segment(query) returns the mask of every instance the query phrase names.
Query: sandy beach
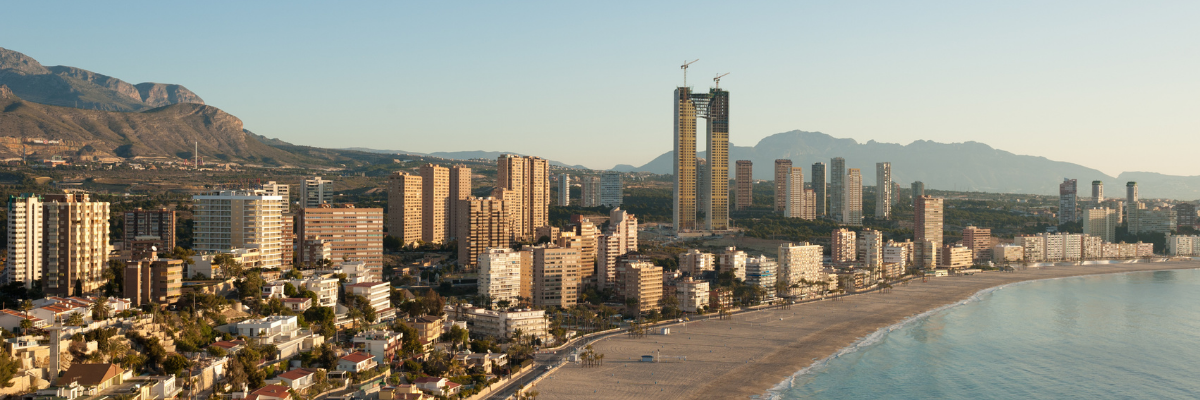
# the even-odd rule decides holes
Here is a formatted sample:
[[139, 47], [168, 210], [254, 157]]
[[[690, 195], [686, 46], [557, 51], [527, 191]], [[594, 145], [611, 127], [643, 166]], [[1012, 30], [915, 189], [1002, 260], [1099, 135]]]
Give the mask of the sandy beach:
[[[536, 385], [540, 399], [636, 399], [655, 398], [724, 399], [757, 397], [799, 371], [876, 331], [932, 309], [962, 301], [987, 288], [1028, 280], [1136, 271], [1200, 268], [1200, 262], [1163, 262], [1032, 268], [1012, 273], [989, 272], [968, 276], [932, 278], [923, 284], [919, 279], [885, 294], [872, 293], [848, 296], [838, 301], [823, 301], [796, 305], [788, 309], [774, 309], [737, 314], [730, 320], [697, 321], [673, 327], [670, 335], [648, 335], [640, 339], [621, 335], [599, 340], [594, 348], [605, 355], [604, 366], [587, 368], [573, 364], [562, 367]], [[641, 355], [661, 354], [661, 363], [639, 362]]]

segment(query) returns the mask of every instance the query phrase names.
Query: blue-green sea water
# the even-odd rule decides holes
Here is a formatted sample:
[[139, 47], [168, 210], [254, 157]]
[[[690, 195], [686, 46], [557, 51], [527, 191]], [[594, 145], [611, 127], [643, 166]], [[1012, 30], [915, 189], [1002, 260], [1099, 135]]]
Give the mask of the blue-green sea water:
[[973, 399], [1167, 399], [1200, 398], [1200, 270], [1177, 270], [1066, 278], [1019, 283], [981, 293], [965, 303], [938, 310], [867, 338], [858, 346], [800, 373], [769, 392], [767, 397], [783, 399], [922, 399], [926, 398]]

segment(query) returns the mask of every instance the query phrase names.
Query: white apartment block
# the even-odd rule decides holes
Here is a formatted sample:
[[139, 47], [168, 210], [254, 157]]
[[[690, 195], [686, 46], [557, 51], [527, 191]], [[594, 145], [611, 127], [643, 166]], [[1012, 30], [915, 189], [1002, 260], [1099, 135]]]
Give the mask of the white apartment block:
[[806, 218], [805, 212], [806, 206], [805, 200], [804, 177], [801, 167], [791, 167], [786, 180], [786, 195], [784, 215], [790, 218]]
[[1113, 242], [1115, 239], [1115, 228], [1119, 223], [1120, 211], [1117, 209], [1103, 207], [1083, 210], [1082, 217], [1083, 233], [1089, 235], [1099, 237], [1106, 242]]
[[479, 272], [478, 294], [482, 296], [488, 296], [494, 304], [501, 301], [509, 301], [512, 305], [516, 303], [521, 290], [521, 264], [522, 256], [521, 252], [506, 248], [490, 248], [478, 256]]
[[198, 252], [222, 252], [237, 248], [257, 247], [262, 256], [261, 269], [280, 268], [282, 263], [282, 211], [284, 199], [279, 196], [266, 195], [264, 191], [221, 191], [217, 193], [192, 196], [195, 202], [194, 215], [194, 249]]
[[1039, 262], [1046, 261], [1046, 257], [1045, 240], [1040, 236], [1019, 236], [1014, 238], [1014, 244], [1018, 246], [1022, 247], [1024, 261], [1029, 262]]
[[354, 346], [364, 352], [373, 356], [377, 363], [388, 363], [391, 358], [402, 345], [402, 333], [385, 330], [371, 330], [358, 333], [352, 340]]
[[680, 309], [685, 312], [696, 313], [709, 305], [709, 282], [693, 280], [690, 277], [680, 281], [676, 285], [676, 294]]
[[235, 325], [236, 333], [241, 336], [245, 336], [251, 341], [260, 345], [274, 344], [278, 350], [277, 357], [281, 359], [291, 357], [302, 351], [307, 351], [319, 346], [324, 342], [323, 336], [299, 328], [297, 316], [287, 316], [277, 315], [262, 318], [242, 321]]
[[41, 197], [30, 194], [10, 197], [8, 205], [8, 219], [7, 224], [8, 234], [7, 257], [3, 274], [3, 283], [23, 282], [26, 289], [32, 289], [35, 285], [39, 285], [42, 277], [43, 225], [43, 206]]
[[314, 177], [309, 179], [305, 179], [300, 187], [299, 200], [301, 208], [319, 207], [323, 204], [331, 204], [333, 192], [333, 181], [322, 179], [322, 177]]
[[692, 249], [687, 252], [679, 255], [679, 271], [687, 273], [691, 276], [700, 276], [706, 271], [711, 271], [715, 270], [714, 260], [715, 259], [713, 254], [702, 252], [696, 249]]
[[1102, 251], [1102, 246], [1104, 241], [1100, 237], [1088, 235], [1083, 235], [1083, 239], [1082, 258], [1085, 260], [1091, 260], [1103, 258]]
[[304, 288], [317, 294], [318, 300], [314, 306], [323, 307], [335, 307], [337, 303], [339, 287], [339, 279], [335, 277], [325, 276], [314, 276], [306, 279], [289, 281], [298, 289]]
[[570, 206], [570, 194], [571, 180], [570, 175], [564, 173], [559, 175], [558, 180], [558, 206]]
[[745, 252], [738, 250], [734, 247], [728, 247], [725, 252], [720, 257], [719, 267], [721, 273], [732, 271], [736, 278], [745, 281], [746, 277], [747, 255]]
[[531, 335], [544, 340], [549, 338], [549, 323], [544, 310], [531, 310], [527, 309], [508, 311], [490, 310], [470, 307], [462, 310], [462, 314], [458, 314], [454, 307], [447, 306], [446, 310], [455, 320], [466, 321], [471, 335], [475, 337], [490, 337], [498, 339], [509, 338], [519, 329], [525, 335]]
[[776, 297], [775, 288], [778, 267], [776, 262], [764, 256], [748, 258], [746, 264], [746, 284], [763, 288], [766, 293], [764, 301], [768, 301]]
[[856, 240], [856, 256], [858, 264], [863, 268], [873, 270], [882, 267], [883, 263], [883, 236], [881, 232], [869, 229], [866, 229], [860, 232]]
[[1052, 234], [1044, 233], [1040, 235], [1044, 243], [1044, 261], [1051, 262], [1063, 261], [1064, 257], [1064, 236], [1057, 234]]
[[600, 205], [608, 207], [613, 207], [620, 206], [623, 202], [623, 190], [621, 174], [618, 172], [609, 171], [601, 173], [600, 182]]
[[290, 192], [289, 185], [283, 184], [279, 184], [274, 181], [269, 181], [268, 183], [263, 185], [263, 190], [266, 195], [277, 196], [282, 197], [282, 212], [286, 213], [290, 212]]
[[1083, 245], [1084, 235], [1076, 234], [1062, 234], [1063, 240], [1063, 260], [1068, 261], [1077, 261], [1082, 259], [1083, 253]]
[[909, 246], [899, 245], [893, 242], [885, 245], [883, 249], [883, 264], [896, 264], [899, 269], [903, 271], [908, 266], [909, 252]]
[[797, 244], [787, 243], [778, 246], [778, 261], [779, 273], [777, 279], [790, 285], [798, 283], [802, 280], [810, 282], [821, 281], [823, 250], [822, 246], [805, 242]]
[[395, 318], [395, 310], [391, 307], [390, 293], [391, 285], [386, 282], [364, 282], [366, 283], [346, 284], [344, 287], [348, 294], [352, 294], [365, 297], [376, 313], [376, 321], [389, 320]]

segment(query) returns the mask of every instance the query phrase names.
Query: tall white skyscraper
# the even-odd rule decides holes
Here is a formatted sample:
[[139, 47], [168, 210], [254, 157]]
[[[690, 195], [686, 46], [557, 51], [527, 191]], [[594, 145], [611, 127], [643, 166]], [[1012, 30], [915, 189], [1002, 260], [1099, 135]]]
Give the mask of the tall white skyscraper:
[[571, 180], [570, 175], [564, 173], [559, 175], [558, 180], [558, 206], [570, 206], [570, 194]]
[[804, 175], [801, 167], [791, 167], [786, 182], [786, 192], [787, 194], [785, 206], [785, 216], [791, 218], [804, 218], [805, 201], [804, 179]]
[[521, 289], [521, 265], [522, 253], [508, 248], [490, 248], [478, 255], [479, 275], [478, 294], [490, 297], [493, 303], [506, 300], [515, 304]]
[[25, 289], [32, 289], [35, 285], [39, 285], [42, 277], [43, 225], [43, 204], [40, 196], [29, 194], [10, 197], [8, 205], [8, 219], [7, 224], [8, 234], [7, 257], [3, 278], [3, 283], [23, 282]]
[[876, 199], [875, 216], [876, 219], [886, 219], [890, 218], [891, 212], [892, 200], [895, 195], [892, 191], [892, 181], [891, 166], [889, 162], [882, 162], [877, 163], [876, 180], [876, 191], [877, 195]]
[[282, 265], [282, 205], [283, 199], [279, 196], [266, 195], [262, 190], [255, 191], [221, 191], [216, 193], [192, 196], [195, 203], [194, 214], [194, 249], [199, 252], [219, 252], [237, 248], [257, 247], [262, 257], [261, 264], [263, 269], [278, 268]]
[[844, 221], [842, 210], [844, 206], [846, 170], [844, 157], [831, 158], [829, 174], [829, 185], [828, 189], [830, 196], [828, 206], [828, 214], [836, 221]]
[[862, 225], [862, 178], [859, 168], [849, 168], [844, 178], [842, 200], [843, 204], [841, 210], [842, 219], [841, 222], [845, 225], [858, 226]]

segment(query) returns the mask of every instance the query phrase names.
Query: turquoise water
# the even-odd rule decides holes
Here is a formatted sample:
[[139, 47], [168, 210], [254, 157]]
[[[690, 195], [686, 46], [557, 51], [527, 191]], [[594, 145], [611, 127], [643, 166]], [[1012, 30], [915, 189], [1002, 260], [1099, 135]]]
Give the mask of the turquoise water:
[[1139, 399], [1200, 398], [1200, 270], [1178, 270], [1056, 279], [1021, 283], [978, 295], [975, 300], [938, 311], [878, 336], [877, 341], [813, 367], [768, 394], [772, 397], [786, 399], [967, 398], [1000, 399], [1135, 398]]

